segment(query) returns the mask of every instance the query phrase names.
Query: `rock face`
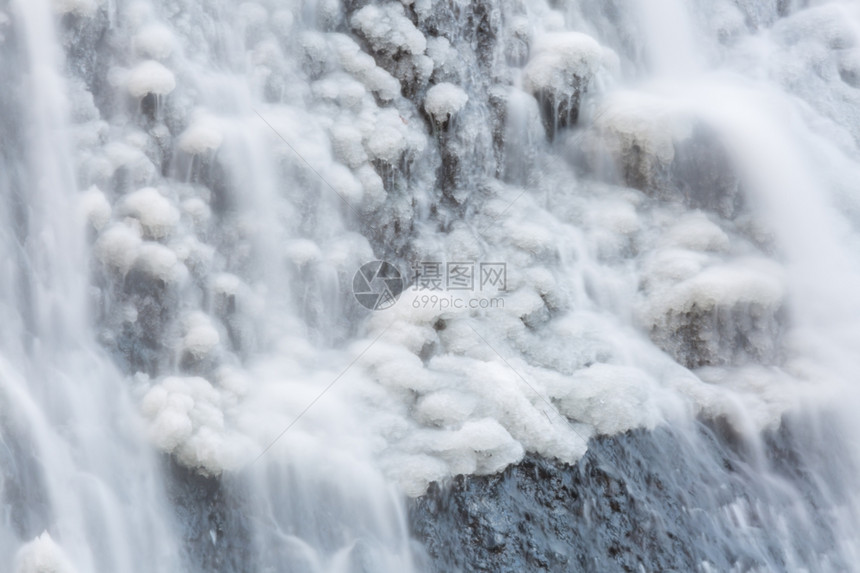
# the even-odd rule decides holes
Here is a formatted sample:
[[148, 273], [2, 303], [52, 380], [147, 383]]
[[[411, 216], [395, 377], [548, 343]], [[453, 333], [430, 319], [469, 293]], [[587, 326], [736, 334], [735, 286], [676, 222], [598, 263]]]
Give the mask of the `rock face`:
[[719, 135], [703, 121], [693, 117], [687, 117], [666, 110], [661, 102], [640, 102], [624, 96], [616, 96], [602, 106], [596, 113], [596, 119], [585, 137], [587, 160], [592, 171], [601, 176], [642, 191], [658, 200], [679, 202], [689, 208], [708, 210], [726, 218], [734, 218], [743, 207], [742, 192], [740, 181]]
[[[436, 487], [412, 504], [410, 520], [415, 534], [426, 546], [426, 571], [474, 571], [515, 572], [528, 571], [703, 571], [754, 570], [783, 571], [803, 563], [822, 563], [836, 547], [835, 524], [816, 517], [814, 527], [804, 527], [801, 515], [823, 515], [847, 496], [848, 484], [834, 477], [829, 483], [814, 483], [808, 471], [828, 460], [800, 459], [796, 452], [806, 450], [810, 427], [802, 420], [791, 420], [765, 438], [766, 459], [757, 459], [749, 447], [719, 423], [699, 424], [695, 439], [665, 428], [652, 432], [639, 431], [593, 440], [588, 454], [574, 467], [531, 456], [498, 476], [458, 478], [448, 485]], [[758, 526], [776, 519], [794, 520], [786, 531]], [[784, 484], [780, 493], [763, 485], [763, 474]], [[835, 571], [849, 564], [829, 561]]]

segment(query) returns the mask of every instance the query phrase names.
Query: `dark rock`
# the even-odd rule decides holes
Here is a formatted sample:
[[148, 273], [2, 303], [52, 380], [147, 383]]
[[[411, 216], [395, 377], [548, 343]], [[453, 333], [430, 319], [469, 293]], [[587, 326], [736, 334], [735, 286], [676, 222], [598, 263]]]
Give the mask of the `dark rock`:
[[[752, 446], [722, 422], [699, 423], [693, 436], [674, 429], [640, 430], [593, 440], [585, 457], [574, 466], [532, 456], [498, 476], [458, 477], [447, 485], [433, 485], [427, 495], [413, 501], [409, 512], [412, 531], [426, 547], [429, 571], [479, 571], [508, 572], [535, 571], [700, 571], [706, 562], [717, 571], [761, 569], [777, 572], [802, 562], [814, 568], [826, 554], [832, 560], [836, 547], [836, 524], [821, 518], [849, 495], [850, 483], [844, 477], [819, 471], [842, 457], [828, 435], [810, 433], [810, 420], [790, 419], [764, 439], [766, 459], [758, 459]], [[775, 479], [784, 485], [780, 488], [769, 488], [766, 481]], [[735, 519], [746, 519], [749, 525], [742, 528]], [[776, 527], [781, 523], [793, 523], [790, 529]], [[849, 563], [834, 563], [837, 570]]]

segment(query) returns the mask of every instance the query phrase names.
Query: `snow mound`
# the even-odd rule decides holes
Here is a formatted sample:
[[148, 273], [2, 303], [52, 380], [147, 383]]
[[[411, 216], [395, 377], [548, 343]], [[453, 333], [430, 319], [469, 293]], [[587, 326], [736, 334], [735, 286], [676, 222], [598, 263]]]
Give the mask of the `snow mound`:
[[58, 14], [69, 14], [81, 17], [89, 17], [95, 14], [100, 4], [99, 0], [53, 0], [53, 5], [54, 11]]
[[524, 70], [524, 87], [532, 93], [546, 93], [571, 95], [582, 88], [602, 70], [613, 69], [617, 64], [617, 56], [610, 50], [602, 46], [594, 39], [588, 35], [576, 32], [545, 34], [536, 42], [532, 58]]
[[107, 225], [110, 220], [112, 211], [111, 206], [104, 194], [98, 187], [93, 186], [79, 196], [79, 208], [81, 213], [92, 228], [99, 231]]
[[158, 23], [147, 25], [136, 34], [132, 42], [136, 54], [140, 57], [163, 61], [170, 57], [176, 46], [176, 40], [173, 34], [166, 26]]
[[185, 319], [185, 333], [182, 339], [181, 345], [182, 351], [195, 359], [200, 359], [206, 357], [217, 347], [220, 342], [220, 335], [207, 314], [200, 312], [195, 312]]
[[296, 239], [288, 243], [285, 250], [288, 258], [295, 264], [299, 266], [303, 266], [309, 263], [322, 260], [323, 256], [322, 251], [316, 243], [307, 239]]
[[126, 81], [126, 87], [128, 91], [133, 97], [141, 98], [151, 93], [160, 96], [168, 95], [176, 88], [176, 82], [174, 74], [162, 64], [153, 60], [147, 60], [134, 68], [129, 74]]
[[765, 259], [755, 259], [711, 267], [655, 295], [652, 300], [651, 317], [653, 321], [658, 322], [667, 314], [679, 314], [691, 311], [694, 307], [701, 311], [708, 311], [718, 307], [730, 307], [740, 304], [756, 304], [766, 308], [776, 308], [782, 304], [785, 293], [783, 274], [781, 268], [777, 264]]
[[138, 231], [126, 225], [120, 224], [115, 224], [104, 230], [96, 242], [94, 251], [97, 258], [105, 267], [118, 273], [123, 276], [130, 270], [136, 258], [142, 242]]
[[167, 283], [181, 282], [187, 274], [187, 268], [179, 261], [175, 252], [166, 246], [152, 242], [145, 242], [141, 246], [133, 267], [151, 278]]
[[331, 130], [332, 143], [337, 158], [343, 162], [348, 166], [354, 169], [365, 163], [368, 157], [362, 144], [363, 137], [361, 131], [352, 126], [346, 125], [334, 125]]
[[645, 275], [646, 295], [639, 311], [640, 320], [649, 331], [652, 340], [678, 362], [690, 368], [709, 366], [739, 366], [752, 362], [767, 364], [779, 359], [782, 345], [783, 315], [786, 292], [784, 272], [777, 263], [766, 259], [748, 258], [707, 266], [709, 255], [692, 251], [670, 250], [654, 257], [665, 264], [653, 264], [648, 270], [657, 270], [655, 274]]
[[133, 217], [139, 221], [145, 238], [152, 239], [160, 239], [171, 235], [179, 221], [179, 213], [172, 203], [155, 188], [144, 188], [130, 194], [123, 199], [120, 208], [120, 214]]
[[458, 86], [448, 83], [441, 83], [434, 86], [428, 90], [424, 103], [424, 108], [437, 122], [441, 123], [446, 121], [463, 109], [469, 99], [467, 94]]
[[185, 130], [179, 139], [179, 148], [183, 151], [190, 154], [203, 154], [208, 152], [217, 150], [221, 145], [223, 140], [223, 136], [216, 121], [210, 118], [201, 117], [196, 119], [189, 128]]
[[669, 246], [696, 251], [707, 251], [722, 252], [728, 250], [730, 243], [728, 235], [718, 226], [710, 220], [702, 212], [696, 212], [685, 216], [668, 230], [662, 239], [662, 244]]
[[656, 402], [657, 390], [656, 384], [639, 369], [606, 364], [596, 364], [576, 373], [571, 384], [569, 393], [560, 400], [560, 410], [570, 418], [591, 425], [599, 433], [609, 435], [620, 433], [637, 427], [654, 428], [662, 419], [661, 412]]
[[351, 38], [342, 34], [333, 34], [330, 40], [339, 59], [342, 69], [363, 83], [367, 89], [373, 92], [383, 101], [390, 101], [396, 98], [401, 92], [400, 82], [384, 69], [378, 66], [372, 56], [362, 51], [358, 44]]
[[215, 475], [227, 469], [235, 468], [248, 454], [241, 451], [248, 446], [225, 427], [222, 392], [214, 388], [206, 379], [199, 377], [167, 377], [150, 389], [143, 398], [141, 408], [149, 422], [148, 427], [151, 439], [161, 449], [176, 456], [182, 463], [199, 469], [205, 473]]
[[425, 37], [404, 14], [403, 6], [398, 3], [391, 2], [382, 6], [368, 5], [357, 11], [351, 19], [351, 25], [367, 39], [374, 51], [386, 52], [393, 54], [400, 52], [415, 55], [421, 54], [425, 51], [427, 44]]
[[367, 140], [367, 149], [374, 158], [384, 161], [390, 164], [396, 163], [402, 153], [406, 148], [406, 141], [400, 130], [386, 126], [382, 126]]
[[616, 94], [605, 102], [596, 112], [594, 126], [608, 152], [615, 157], [626, 158], [633, 149], [639, 149], [649, 167], [653, 169], [670, 164], [675, 158], [675, 141], [688, 138], [692, 132], [692, 124], [690, 120], [679, 115], [657, 100], [649, 99], [638, 94]]

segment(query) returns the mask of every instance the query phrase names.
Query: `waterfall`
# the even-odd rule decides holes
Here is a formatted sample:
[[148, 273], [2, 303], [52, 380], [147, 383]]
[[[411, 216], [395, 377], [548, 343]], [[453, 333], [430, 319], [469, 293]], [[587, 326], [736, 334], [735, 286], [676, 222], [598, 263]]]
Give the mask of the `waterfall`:
[[5, 0], [0, 5], [0, 210], [0, 447], [0, 570], [19, 573], [308, 571], [313, 573], [547, 570], [841, 571], [858, 569], [860, 503], [856, 373], [860, 367], [860, 10], [852, 0], [533, 0]]

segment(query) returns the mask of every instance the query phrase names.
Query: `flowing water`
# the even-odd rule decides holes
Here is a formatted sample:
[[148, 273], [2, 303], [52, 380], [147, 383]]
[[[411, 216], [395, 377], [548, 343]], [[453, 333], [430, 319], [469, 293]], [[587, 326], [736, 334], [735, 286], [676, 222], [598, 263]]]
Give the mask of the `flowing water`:
[[[860, 564], [860, 486], [856, 485], [860, 351], [860, 6], [849, 0], [368, 1], [356, 0], [0, 0], [0, 261], [0, 447], [0, 570], [17, 572], [256, 571], [403, 572], [431, 568], [405, 517], [409, 500], [458, 475], [495, 475], [532, 454], [575, 465], [598, 437], [644, 429], [679, 448], [676, 488], [714, 482], [724, 455], [698, 431], [698, 420], [722, 423], [740, 444], [755, 498], [715, 484], [689, 495], [714, 534], [687, 532], [700, 571], [842, 571]], [[378, 259], [401, 269], [405, 289], [391, 308], [369, 311], [352, 292], [392, 288], [391, 278], [361, 283], [355, 272]], [[787, 481], [768, 438], [789, 418], [806, 420], [788, 455], [804, 479]], [[588, 517], [594, 536], [602, 533], [599, 515]], [[593, 569], [615, 570], [611, 556]]]

